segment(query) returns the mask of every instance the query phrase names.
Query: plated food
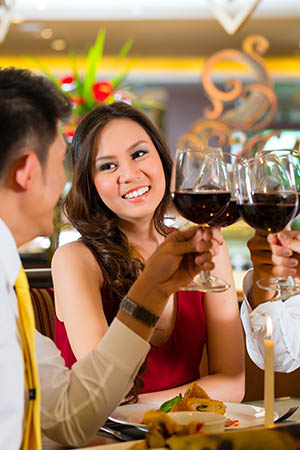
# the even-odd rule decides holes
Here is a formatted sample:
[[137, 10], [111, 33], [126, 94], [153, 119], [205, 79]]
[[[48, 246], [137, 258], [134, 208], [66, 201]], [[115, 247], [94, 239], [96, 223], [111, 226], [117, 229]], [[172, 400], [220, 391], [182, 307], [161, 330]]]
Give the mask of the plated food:
[[193, 383], [186, 391], [183, 397], [179, 396], [174, 398], [169, 401], [162, 404], [159, 410], [153, 410], [146, 412], [142, 421], [149, 431], [146, 434], [145, 440], [135, 444], [132, 448], [137, 449], [158, 448], [165, 447], [169, 439], [173, 437], [186, 436], [202, 434], [206, 432], [214, 433], [224, 431], [225, 423], [225, 415], [226, 407], [224, 403], [220, 401], [211, 399], [208, 395], [197, 383]]
[[[189, 411], [212, 412], [224, 415], [226, 411], [226, 405], [221, 401], [211, 399], [205, 391], [195, 382], [186, 391], [181, 400], [179, 397], [178, 401], [175, 401], [170, 409], [171, 412], [180, 411]], [[168, 412], [164, 406], [167, 402], [162, 405], [160, 409], [166, 412]]]

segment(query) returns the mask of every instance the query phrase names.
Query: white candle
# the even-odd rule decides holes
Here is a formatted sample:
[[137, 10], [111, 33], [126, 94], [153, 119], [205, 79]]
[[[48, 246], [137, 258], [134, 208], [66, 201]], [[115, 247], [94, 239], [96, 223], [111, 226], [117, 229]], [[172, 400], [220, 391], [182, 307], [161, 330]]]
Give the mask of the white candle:
[[265, 353], [264, 370], [264, 397], [265, 419], [265, 426], [273, 425], [274, 421], [274, 350], [274, 343], [272, 339], [272, 334], [273, 330], [272, 321], [268, 315], [266, 322], [267, 332], [267, 336], [264, 340]]

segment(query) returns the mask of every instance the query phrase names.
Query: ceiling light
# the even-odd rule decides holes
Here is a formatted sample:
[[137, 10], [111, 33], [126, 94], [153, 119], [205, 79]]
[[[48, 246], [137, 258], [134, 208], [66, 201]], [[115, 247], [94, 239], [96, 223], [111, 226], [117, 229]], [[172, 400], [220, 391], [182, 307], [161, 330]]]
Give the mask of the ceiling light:
[[45, 0], [39, 0], [36, 4], [36, 9], [39, 11], [43, 11], [47, 9], [48, 7], [48, 2]]
[[46, 39], [50, 39], [53, 35], [53, 30], [50, 28], [46, 28], [44, 29], [40, 32], [40, 34], [41, 38]]
[[66, 47], [66, 41], [62, 39], [56, 39], [51, 43], [51, 47], [55, 50], [57, 51], [61, 51], [65, 49]]

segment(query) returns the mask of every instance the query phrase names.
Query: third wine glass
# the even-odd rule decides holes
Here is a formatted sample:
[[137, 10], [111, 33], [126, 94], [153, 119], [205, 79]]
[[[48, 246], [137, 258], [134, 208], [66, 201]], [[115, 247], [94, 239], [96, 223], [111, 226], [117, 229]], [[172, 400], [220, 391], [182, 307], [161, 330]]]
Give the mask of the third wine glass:
[[[286, 159], [285, 164], [275, 156], [271, 154], [257, 154], [253, 159], [240, 161], [237, 167], [238, 197], [238, 202], [242, 218], [249, 225], [254, 228], [261, 234], [266, 236], [270, 233], [276, 233], [282, 231], [295, 216], [298, 208], [298, 196], [295, 183], [293, 163], [290, 155], [286, 155]], [[257, 281], [258, 286], [264, 289], [279, 292], [277, 299], [287, 298], [298, 290], [296, 286], [296, 281], [291, 277], [276, 277], [272, 278], [264, 278]]]

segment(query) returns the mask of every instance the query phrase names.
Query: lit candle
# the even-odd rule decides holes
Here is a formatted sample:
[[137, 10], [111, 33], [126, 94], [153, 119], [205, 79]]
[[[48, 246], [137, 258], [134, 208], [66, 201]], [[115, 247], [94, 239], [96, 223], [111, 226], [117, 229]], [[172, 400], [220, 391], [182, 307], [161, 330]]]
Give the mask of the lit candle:
[[264, 340], [265, 353], [264, 368], [264, 397], [265, 419], [265, 426], [268, 426], [274, 423], [274, 351], [274, 343], [272, 339], [272, 334], [273, 330], [272, 321], [268, 315], [266, 322], [267, 336]]

